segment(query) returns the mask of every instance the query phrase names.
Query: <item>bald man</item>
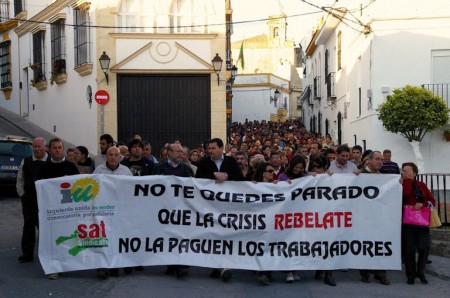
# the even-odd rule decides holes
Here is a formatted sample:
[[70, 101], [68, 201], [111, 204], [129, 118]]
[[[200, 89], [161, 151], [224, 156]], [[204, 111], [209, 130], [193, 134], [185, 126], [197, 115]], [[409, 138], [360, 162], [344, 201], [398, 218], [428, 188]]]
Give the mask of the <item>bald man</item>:
[[132, 176], [132, 174], [128, 167], [124, 166], [125, 165], [120, 164], [120, 162], [122, 158], [119, 148], [115, 147], [111, 147], [107, 149], [106, 158], [106, 163], [104, 163], [100, 165], [94, 170], [93, 174], [99, 174], [122, 175], [127, 175]]
[[[168, 159], [161, 163], [155, 165], [153, 169], [152, 175], [170, 175], [182, 177], [194, 177], [194, 173], [190, 166], [182, 162], [183, 148], [179, 143], [174, 143], [167, 146]], [[179, 278], [180, 278], [188, 274], [187, 267], [180, 265], [168, 265], [166, 272], [167, 275], [174, 275]]]

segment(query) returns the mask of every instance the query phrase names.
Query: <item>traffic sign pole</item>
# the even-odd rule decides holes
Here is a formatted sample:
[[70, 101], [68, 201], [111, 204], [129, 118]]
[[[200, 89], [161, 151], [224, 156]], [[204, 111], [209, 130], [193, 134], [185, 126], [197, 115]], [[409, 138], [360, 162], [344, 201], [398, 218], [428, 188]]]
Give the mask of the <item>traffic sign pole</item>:
[[101, 107], [101, 122], [100, 124], [101, 134], [102, 136], [105, 132], [104, 125], [104, 107], [109, 101], [109, 95], [107, 91], [103, 90], [98, 90], [95, 94], [95, 100]]

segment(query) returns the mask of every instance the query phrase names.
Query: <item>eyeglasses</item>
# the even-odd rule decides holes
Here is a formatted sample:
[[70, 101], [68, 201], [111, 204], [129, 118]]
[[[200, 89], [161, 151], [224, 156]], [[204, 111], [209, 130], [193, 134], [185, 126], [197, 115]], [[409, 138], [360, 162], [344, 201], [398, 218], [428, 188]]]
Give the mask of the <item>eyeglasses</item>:
[[267, 170], [264, 172], [270, 173], [274, 173], [274, 169], [269, 169], [271, 170]]

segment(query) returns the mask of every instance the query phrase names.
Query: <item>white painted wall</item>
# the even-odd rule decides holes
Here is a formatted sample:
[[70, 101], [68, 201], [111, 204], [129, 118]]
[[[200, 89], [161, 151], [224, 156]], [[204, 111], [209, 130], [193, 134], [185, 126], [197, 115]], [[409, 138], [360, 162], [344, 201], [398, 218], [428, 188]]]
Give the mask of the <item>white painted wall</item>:
[[[94, 66], [92, 74], [83, 77], [74, 71], [74, 31], [72, 27], [66, 26], [65, 30], [66, 42], [66, 70], [68, 78], [66, 83], [60, 85], [50, 84], [51, 72], [51, 32], [50, 25], [47, 25], [45, 36], [45, 49], [46, 77], [48, 81], [48, 86], [46, 90], [40, 91], [33, 87], [30, 82], [34, 72], [28, 67], [32, 60], [32, 36], [30, 32], [19, 38], [20, 47], [19, 51], [20, 59], [21, 80], [23, 84], [22, 94], [22, 115], [29, 110], [27, 119], [44, 129], [76, 145], [86, 146], [91, 153], [96, 155], [98, 150], [97, 129], [97, 104], [94, 99], [90, 108], [86, 96], [86, 89], [90, 84], [94, 96], [97, 84], [95, 78], [98, 60], [95, 51], [96, 47], [95, 30], [91, 30], [91, 45], [92, 55], [91, 60]], [[60, 11], [67, 14], [66, 24], [73, 24], [73, 11], [68, 7]], [[27, 106], [26, 94], [28, 89], [29, 96], [29, 109]], [[24, 67], [28, 72], [28, 81], [24, 76]], [[18, 114], [17, 106], [12, 110]]]
[[[235, 83], [233, 87], [233, 100], [232, 122], [244, 122], [247, 118], [249, 121], [258, 120], [264, 120], [269, 121], [271, 113], [276, 115], [278, 108], [284, 108], [283, 104], [286, 100], [287, 105], [287, 109], [289, 109], [289, 92], [283, 91], [282, 87], [288, 89], [288, 84], [289, 82], [281, 78], [267, 74], [257, 74], [253, 75], [238, 75], [235, 80]], [[274, 93], [277, 88], [280, 93], [279, 99], [275, 107], [275, 103], [270, 101], [270, 97], [274, 97]]]
[[[406, 85], [419, 85], [432, 83], [432, 50], [450, 50], [450, 32], [447, 27], [450, 17], [442, 11], [443, 3], [435, 0], [424, 3], [420, 1], [400, 1], [393, 3], [385, 1], [376, 1], [360, 20], [370, 23], [373, 31], [367, 36], [354, 31], [341, 23], [334, 31], [324, 45], [318, 45], [315, 51], [307, 61], [307, 76], [304, 82], [304, 87], [312, 83], [319, 56], [323, 57], [326, 48], [330, 51], [329, 71], [336, 71], [336, 88], [337, 101], [335, 107], [330, 107], [323, 101], [312, 106], [304, 105], [305, 125], [309, 127], [309, 118], [321, 111], [324, 120], [331, 119], [331, 127], [334, 131], [338, 128], [333, 126], [338, 112], [344, 114], [345, 102], [348, 102], [348, 117], [343, 122], [342, 142], [354, 146], [356, 134], [357, 144], [362, 145], [364, 139], [368, 149], [382, 150], [388, 148], [393, 151], [393, 160], [399, 163], [415, 160], [413, 151], [407, 140], [399, 135], [388, 132], [383, 128], [376, 110], [394, 88], [400, 88]], [[450, 172], [450, 163], [442, 163], [442, 157], [449, 153], [450, 144], [442, 140], [442, 132], [437, 130], [427, 134], [421, 144], [421, 149], [424, 159], [426, 172]], [[336, 65], [336, 35], [342, 30], [342, 69], [337, 72]], [[415, 16], [412, 20], [387, 19], [388, 17], [395, 18], [400, 17]], [[368, 105], [369, 100], [367, 90], [372, 91], [372, 109]], [[361, 88], [361, 113], [359, 106], [359, 88]], [[391, 4], [403, 8], [398, 10], [392, 8]], [[387, 88], [388, 92], [383, 92], [382, 87]], [[446, 18], [436, 18], [445, 14]]]

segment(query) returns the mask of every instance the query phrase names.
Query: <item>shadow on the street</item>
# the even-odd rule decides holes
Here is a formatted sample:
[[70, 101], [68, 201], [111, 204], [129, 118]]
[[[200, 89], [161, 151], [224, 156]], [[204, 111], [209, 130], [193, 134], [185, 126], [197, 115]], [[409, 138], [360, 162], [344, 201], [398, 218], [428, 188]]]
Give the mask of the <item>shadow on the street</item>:
[[4, 184], [0, 184], [0, 200], [4, 199], [13, 198], [18, 198], [18, 195], [16, 191], [15, 185]]

